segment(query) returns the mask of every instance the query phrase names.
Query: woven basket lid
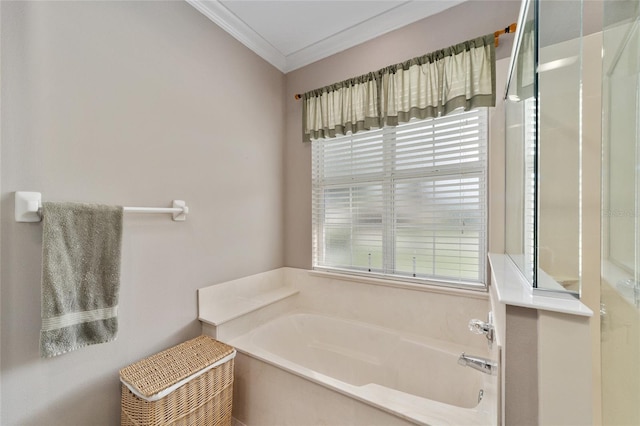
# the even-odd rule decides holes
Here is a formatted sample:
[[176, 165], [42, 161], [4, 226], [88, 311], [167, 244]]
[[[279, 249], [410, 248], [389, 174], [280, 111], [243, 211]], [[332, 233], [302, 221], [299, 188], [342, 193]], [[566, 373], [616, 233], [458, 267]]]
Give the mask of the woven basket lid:
[[132, 364], [120, 370], [120, 377], [122, 381], [136, 388], [140, 394], [146, 397], [150, 397], [174, 385], [184, 379], [211, 365], [234, 352], [234, 348], [207, 336], [203, 335], [180, 344]]

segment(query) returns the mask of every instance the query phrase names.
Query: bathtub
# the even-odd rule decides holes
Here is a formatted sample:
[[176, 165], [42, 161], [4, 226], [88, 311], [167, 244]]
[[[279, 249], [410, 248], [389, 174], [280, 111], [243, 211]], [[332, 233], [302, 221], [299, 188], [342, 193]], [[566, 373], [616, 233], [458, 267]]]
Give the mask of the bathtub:
[[[457, 364], [457, 359], [467, 348], [457, 344], [399, 332], [379, 326], [312, 312], [294, 311], [270, 320], [227, 342], [236, 347], [240, 354], [236, 366], [236, 387], [239, 393], [233, 403], [247, 406], [234, 408], [234, 416], [249, 425], [357, 424], [484, 425], [497, 425], [497, 378]], [[331, 406], [333, 411], [346, 413], [332, 417], [324, 408]], [[353, 408], [345, 398], [356, 402], [359, 406]], [[298, 417], [287, 415], [297, 410]], [[377, 415], [365, 410], [377, 411]]]

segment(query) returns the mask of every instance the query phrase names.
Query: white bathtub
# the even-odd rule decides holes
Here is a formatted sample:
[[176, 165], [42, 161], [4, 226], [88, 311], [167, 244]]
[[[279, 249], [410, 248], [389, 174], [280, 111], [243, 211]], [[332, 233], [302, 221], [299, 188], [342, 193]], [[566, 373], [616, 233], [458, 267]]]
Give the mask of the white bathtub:
[[[301, 419], [288, 421], [285, 413], [294, 409], [296, 404], [304, 405], [307, 411], [321, 410], [325, 403], [318, 398], [318, 384], [340, 394], [340, 398], [351, 398], [396, 416], [398, 421], [427, 425], [497, 425], [496, 378], [457, 364], [458, 356], [467, 349], [461, 345], [398, 332], [365, 323], [308, 312], [294, 312], [269, 321], [228, 342], [246, 356], [240, 358], [236, 376], [239, 389], [246, 385], [247, 400], [243, 402], [256, 408], [261, 402], [270, 406], [256, 409], [277, 411], [277, 425], [300, 424]], [[346, 421], [326, 420], [323, 424], [373, 424], [352, 409], [348, 409], [356, 420]], [[260, 395], [254, 386], [256, 374], [262, 375], [267, 383]], [[287, 372], [299, 377], [282, 380], [274, 378]], [[262, 361], [278, 369], [264, 373]], [[253, 378], [242, 377], [251, 373]], [[261, 418], [260, 413], [253, 418]]]

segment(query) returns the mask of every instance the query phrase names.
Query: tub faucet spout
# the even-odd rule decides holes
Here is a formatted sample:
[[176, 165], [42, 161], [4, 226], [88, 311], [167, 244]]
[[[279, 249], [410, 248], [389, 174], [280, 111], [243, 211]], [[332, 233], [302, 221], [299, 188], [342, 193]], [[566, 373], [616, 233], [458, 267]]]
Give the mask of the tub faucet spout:
[[487, 374], [492, 375], [496, 372], [497, 367], [497, 363], [485, 358], [476, 356], [467, 355], [463, 352], [458, 359], [458, 364], [463, 366], [467, 366]]

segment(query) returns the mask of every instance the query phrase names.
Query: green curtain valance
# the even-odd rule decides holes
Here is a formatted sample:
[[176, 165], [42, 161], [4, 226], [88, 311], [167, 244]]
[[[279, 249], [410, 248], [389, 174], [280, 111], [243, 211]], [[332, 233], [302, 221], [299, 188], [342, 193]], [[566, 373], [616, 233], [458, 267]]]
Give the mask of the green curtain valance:
[[466, 110], [478, 107], [495, 106], [495, 56], [494, 33], [471, 40], [360, 76], [305, 93], [302, 98], [303, 106], [303, 140], [307, 141], [382, 127], [406, 122], [413, 118], [421, 119], [443, 115], [461, 107]]

